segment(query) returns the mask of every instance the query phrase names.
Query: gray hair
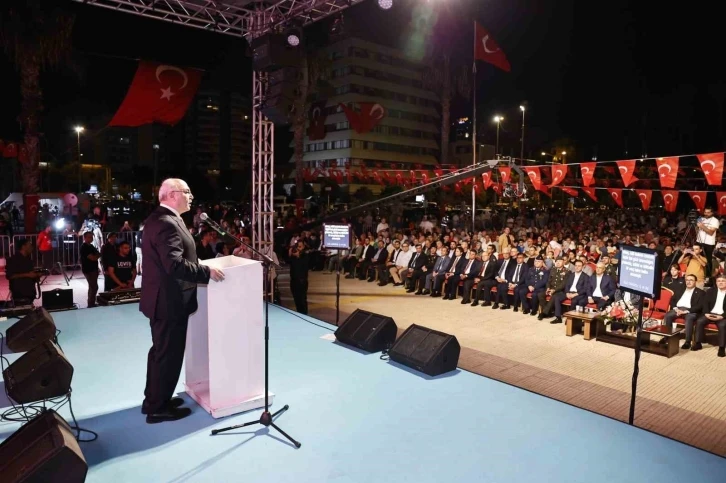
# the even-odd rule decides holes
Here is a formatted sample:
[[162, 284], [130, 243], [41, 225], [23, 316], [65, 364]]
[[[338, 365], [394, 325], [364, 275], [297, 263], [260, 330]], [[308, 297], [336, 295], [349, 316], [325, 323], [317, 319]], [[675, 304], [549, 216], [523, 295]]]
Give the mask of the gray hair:
[[176, 178], [169, 178], [163, 181], [159, 189], [158, 196], [160, 202], [166, 201], [172, 191], [179, 190], [181, 180]]

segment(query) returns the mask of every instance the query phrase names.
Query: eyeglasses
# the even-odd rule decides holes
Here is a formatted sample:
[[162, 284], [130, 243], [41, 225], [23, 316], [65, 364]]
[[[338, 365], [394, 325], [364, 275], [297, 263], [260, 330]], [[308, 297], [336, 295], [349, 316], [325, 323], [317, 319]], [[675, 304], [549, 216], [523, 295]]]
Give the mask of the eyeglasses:
[[191, 195], [191, 191], [188, 189], [184, 190], [174, 190], [171, 192], [180, 192], [189, 195]]

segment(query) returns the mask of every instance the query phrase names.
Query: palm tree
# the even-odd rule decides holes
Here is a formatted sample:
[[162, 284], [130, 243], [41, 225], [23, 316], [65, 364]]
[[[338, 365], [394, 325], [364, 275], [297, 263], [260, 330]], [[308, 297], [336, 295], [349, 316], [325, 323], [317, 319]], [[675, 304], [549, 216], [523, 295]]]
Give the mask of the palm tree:
[[5, 0], [0, 8], [0, 43], [8, 56], [14, 63], [19, 72], [21, 97], [21, 110], [18, 120], [24, 132], [24, 143], [27, 150], [28, 161], [20, 165], [22, 185], [24, 194], [38, 193], [39, 171], [39, 139], [40, 115], [43, 109], [43, 92], [40, 85], [40, 73], [46, 69], [68, 64], [71, 52], [71, 38], [75, 17], [54, 3], [42, 0]]

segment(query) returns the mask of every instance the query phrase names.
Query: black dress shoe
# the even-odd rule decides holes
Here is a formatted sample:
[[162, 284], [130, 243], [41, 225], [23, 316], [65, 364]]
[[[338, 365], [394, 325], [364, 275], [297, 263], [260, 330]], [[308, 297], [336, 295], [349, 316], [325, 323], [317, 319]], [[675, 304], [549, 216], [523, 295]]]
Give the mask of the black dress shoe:
[[726, 357], [726, 347], [719, 347], [717, 355], [719, 357]]
[[498, 303], [494, 303], [492, 306], [492, 309], [497, 309], [499, 308], [499, 304]]
[[510, 306], [508, 305], [503, 305], [498, 308], [501, 310], [506, 310], [510, 309]]
[[472, 302], [471, 305], [472, 306], [478, 306], [479, 304], [477, 300], [476, 300]]
[[702, 350], [702, 344], [698, 342], [697, 342], [692, 346], [691, 351], [697, 351]]
[[423, 295], [429, 295], [431, 293], [430, 290], [426, 289], [425, 289], [420, 293]]
[[519, 308], [518, 307], [514, 307], [513, 310], [513, 312], [519, 312]]
[[535, 317], [533, 316], [538, 316], [538, 315], [536, 311], [532, 311], [529, 315]]
[[681, 347], [681, 349], [686, 350], [692, 349], [691, 348], [691, 344], [689, 342], [685, 342]]
[[[529, 309], [523, 309], [522, 312], [523, 315], [528, 315], [530, 313]], [[515, 310], [516, 312], [516, 309]]]
[[[172, 397], [167, 404], [167, 408], [175, 409], [183, 405], [184, 404], [184, 400], [180, 397]], [[141, 414], [148, 414], [148, 410], [145, 409], [142, 404]]]
[[416, 290], [415, 295], [425, 295], [425, 293], [421, 291], [417, 291]]
[[550, 324], [558, 324], [562, 323], [562, 321], [561, 317], [555, 317], [551, 322], [550, 320]]
[[544, 313], [541, 313], [537, 316], [538, 320], [543, 320], [545, 316], [544, 317]]
[[491, 306], [493, 304], [489, 301], [484, 301], [486, 302], [483, 302], [482, 306], [485, 307]]
[[470, 302], [469, 300], [461, 299], [463, 300], [459, 303], [464, 304], [469, 304]]
[[154, 424], [164, 422], [180, 420], [192, 414], [190, 408], [170, 408], [160, 412], [146, 415], [146, 422], [149, 424]]

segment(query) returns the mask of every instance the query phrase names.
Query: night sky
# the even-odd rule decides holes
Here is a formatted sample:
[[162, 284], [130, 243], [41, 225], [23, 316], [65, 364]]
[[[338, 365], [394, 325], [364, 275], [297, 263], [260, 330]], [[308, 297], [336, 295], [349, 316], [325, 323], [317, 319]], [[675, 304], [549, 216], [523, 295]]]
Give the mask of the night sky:
[[[618, 1], [596, 4], [591, 2], [515, 0], [505, 2], [490, 0], [396, 0], [392, 11], [382, 12], [374, 0], [369, 0], [345, 13], [348, 25], [374, 39], [409, 51], [414, 35], [424, 36], [427, 50], [437, 41], [450, 46], [458, 63], [472, 65], [472, 19], [476, 18], [489, 30], [509, 58], [513, 71], [507, 74], [480, 62], [478, 70], [478, 116], [485, 142], [494, 143], [493, 114], [505, 115], [501, 137], [504, 153], [511, 149], [518, 153], [521, 116], [518, 105], [527, 102], [527, 152], [537, 156], [542, 149], [568, 145], [576, 148], [579, 160], [590, 159], [595, 153], [599, 160], [635, 158], [647, 153], [650, 157], [724, 150], [724, 102], [726, 93], [718, 17], [706, 11], [682, 5], [670, 9], [650, 1]], [[80, 75], [64, 70], [43, 75], [46, 111], [43, 124], [50, 150], [60, 155], [77, 122], [98, 129], [122, 100], [140, 58], [206, 69], [206, 82], [238, 85], [244, 92], [249, 90], [250, 64], [244, 40], [69, 2], [69, 8], [77, 12], [73, 43]], [[6, 89], [0, 115], [0, 140], [20, 137], [16, 120], [19, 104], [16, 75], [6, 58], [0, 64]], [[458, 98], [451, 118], [471, 115], [471, 104]], [[320, 23], [309, 29], [311, 39], [328, 27]], [[431, 14], [431, 5], [437, 5], [439, 12]]]

